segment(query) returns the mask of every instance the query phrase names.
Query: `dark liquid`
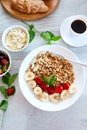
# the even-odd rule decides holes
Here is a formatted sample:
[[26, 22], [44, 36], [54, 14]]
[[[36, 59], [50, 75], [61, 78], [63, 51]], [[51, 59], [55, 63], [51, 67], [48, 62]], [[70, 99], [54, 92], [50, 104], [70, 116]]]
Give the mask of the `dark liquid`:
[[81, 20], [75, 20], [71, 25], [72, 30], [75, 31], [75, 32], [80, 34], [85, 32], [86, 30], [86, 24]]

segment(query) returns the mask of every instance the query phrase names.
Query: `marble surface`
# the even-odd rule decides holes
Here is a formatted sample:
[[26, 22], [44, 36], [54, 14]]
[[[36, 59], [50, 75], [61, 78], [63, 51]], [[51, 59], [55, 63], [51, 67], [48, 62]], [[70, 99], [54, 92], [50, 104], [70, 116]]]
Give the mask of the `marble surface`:
[[[62, 111], [54, 112], [48, 112], [40, 110], [34, 107], [26, 101], [26, 100], [22, 94], [19, 86], [18, 77], [17, 79], [14, 84], [15, 84], [16, 88], [16, 93], [13, 97], [9, 98], [9, 103], [8, 108], [5, 114], [4, 124], [3, 128], [0, 128], [0, 130], [48, 130], [87, 130], [87, 82], [87, 78], [84, 90], [81, 96], [78, 100], [77, 102], [67, 109]], [[66, 18], [73, 15], [83, 14], [83, 15], [87, 16], [87, 0], [60, 0], [60, 2], [58, 8], [52, 14], [45, 18], [40, 20], [34, 21], [26, 21], [30, 24], [34, 24], [37, 29], [41, 31], [45, 31], [47, 30], [51, 31], [56, 34], [59, 34], [60, 25], [64, 20]], [[40, 38], [37, 33], [35, 38], [32, 43], [30, 43], [28, 47], [24, 50], [18, 53], [15, 53], [9, 52], [12, 58], [12, 65], [10, 71], [11, 73], [15, 73], [19, 71], [20, 66], [23, 60], [28, 53], [34, 49], [39, 46], [45, 45], [46, 44], [44, 40]], [[3, 47], [1, 41], [1, 37], [3, 32], [7, 27], [11, 25], [18, 24], [25, 26], [20, 20], [13, 17], [8, 14], [3, 8], [1, 4], [0, 5], [0, 47], [4, 48]], [[82, 47], [77, 48], [69, 46], [61, 39], [60, 41], [54, 43], [52, 44], [56, 44], [61, 45], [66, 47], [72, 51], [79, 57], [82, 62], [87, 64], [87, 45]], [[87, 76], [87, 68], [84, 68], [86, 73]], [[1, 99], [2, 98], [0, 94], [0, 101]], [[1, 119], [1, 113], [0, 115], [0, 121]], [[1, 77], [0, 80], [1, 82]]]

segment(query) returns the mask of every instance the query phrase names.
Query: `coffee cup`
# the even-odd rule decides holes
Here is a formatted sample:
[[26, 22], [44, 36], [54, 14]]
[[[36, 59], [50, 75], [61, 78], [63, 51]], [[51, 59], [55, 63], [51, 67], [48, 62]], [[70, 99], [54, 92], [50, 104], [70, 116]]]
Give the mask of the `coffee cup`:
[[87, 18], [84, 16], [80, 17], [75, 17], [75, 18], [71, 20], [70, 25], [70, 33], [74, 36], [82, 36], [86, 34], [87, 32]]

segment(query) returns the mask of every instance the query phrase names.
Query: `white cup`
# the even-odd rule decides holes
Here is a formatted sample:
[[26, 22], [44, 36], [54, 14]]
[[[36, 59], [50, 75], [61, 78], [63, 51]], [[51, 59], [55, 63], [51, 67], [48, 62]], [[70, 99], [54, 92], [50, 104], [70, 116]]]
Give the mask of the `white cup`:
[[70, 24], [70, 29], [69, 30], [71, 35], [75, 37], [80, 36], [85, 36], [83, 35], [87, 34], [87, 17], [86, 17], [82, 15], [77, 15], [77, 16], [72, 18]]

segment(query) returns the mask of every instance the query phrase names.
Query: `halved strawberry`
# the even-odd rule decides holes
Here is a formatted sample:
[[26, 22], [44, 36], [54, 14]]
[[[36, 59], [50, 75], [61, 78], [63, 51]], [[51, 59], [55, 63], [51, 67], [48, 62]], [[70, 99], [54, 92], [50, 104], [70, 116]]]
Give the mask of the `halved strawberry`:
[[46, 90], [48, 94], [53, 94], [55, 91], [54, 87], [47, 87], [47, 89]]
[[15, 87], [13, 86], [7, 89], [7, 95], [10, 96], [14, 94], [15, 92]]
[[50, 86], [45, 83], [43, 81], [39, 86], [41, 87], [43, 91], [46, 91], [47, 87], [48, 87]]
[[6, 59], [2, 59], [1, 62], [2, 64], [6, 64], [8, 61]]
[[42, 79], [40, 77], [36, 77], [35, 80], [36, 84], [41, 84], [42, 83]]
[[61, 93], [63, 89], [63, 86], [61, 85], [57, 85], [59, 86], [55, 87], [55, 92], [57, 93]]
[[63, 89], [68, 90], [70, 85], [68, 84], [70, 83], [64, 83], [63, 84], [62, 83]]

